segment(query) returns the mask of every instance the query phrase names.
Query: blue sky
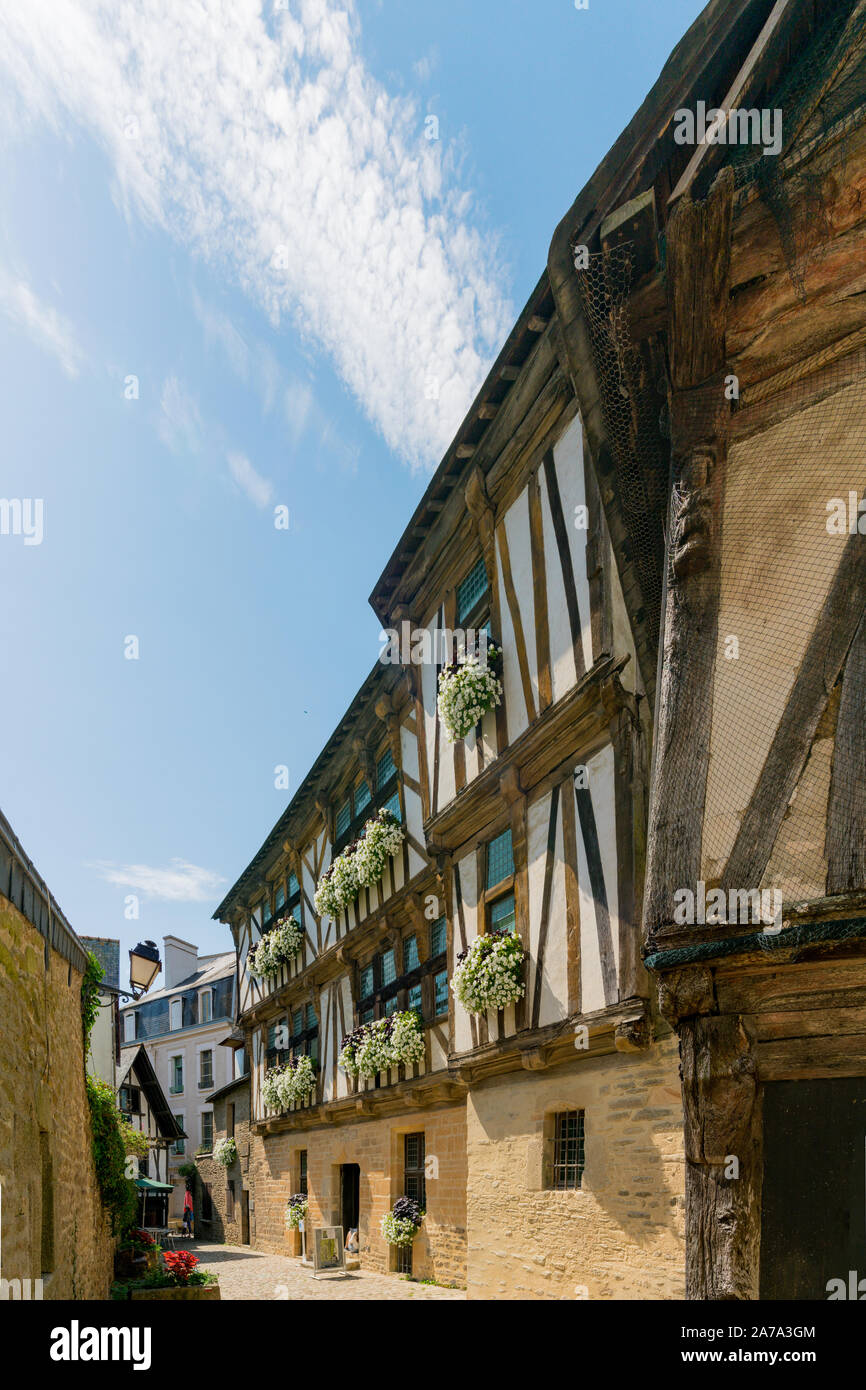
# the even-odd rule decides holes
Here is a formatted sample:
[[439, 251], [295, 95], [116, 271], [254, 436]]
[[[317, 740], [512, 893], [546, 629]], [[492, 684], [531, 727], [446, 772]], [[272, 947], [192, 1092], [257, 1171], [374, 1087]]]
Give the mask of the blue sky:
[[[4, 428], [0, 497], [43, 500], [41, 544], [0, 534], [3, 753], [0, 805], [78, 932], [121, 937], [122, 947], [175, 932], [211, 951], [231, 944], [210, 913], [274, 824], [378, 655], [378, 626], [366, 599], [485, 371], [542, 270], [554, 226], [635, 110], [701, 5], [695, 0], [595, 0], [582, 12], [569, 0], [342, 3], [314, 0], [186, 6], [155, 0], [121, 6], [66, 0], [45, 7], [0, 4], [0, 119], [7, 134], [0, 157], [0, 398]], [[289, 792], [275, 788], [276, 766], [289, 767]], [[139, 897], [138, 920], [124, 918], [127, 894]], [[275, 507], [288, 508], [288, 530], [275, 527]], [[126, 659], [127, 638], [138, 638], [138, 659]]]

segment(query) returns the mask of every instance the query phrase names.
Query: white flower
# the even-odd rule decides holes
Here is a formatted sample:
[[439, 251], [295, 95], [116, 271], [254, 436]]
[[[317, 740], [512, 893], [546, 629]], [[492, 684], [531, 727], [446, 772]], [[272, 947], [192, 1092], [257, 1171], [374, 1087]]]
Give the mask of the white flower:
[[417, 1063], [423, 1060], [425, 1053], [423, 1029], [417, 1014], [413, 1009], [386, 1017], [361, 1026], [344, 1039], [338, 1062], [341, 1068], [351, 1075], [360, 1075], [371, 1078], [392, 1067]]
[[301, 1222], [305, 1219], [308, 1209], [308, 1202], [305, 1194], [296, 1194], [288, 1198], [286, 1210], [286, 1224], [291, 1229], [298, 1229]]
[[398, 1246], [407, 1246], [411, 1244], [417, 1234], [418, 1230], [414, 1222], [406, 1218], [395, 1217], [392, 1211], [382, 1216], [381, 1227], [382, 1234], [387, 1243]]
[[272, 929], [268, 932], [250, 949], [247, 959], [247, 969], [250, 975], [257, 977], [269, 976], [278, 972], [282, 964], [290, 962], [300, 951], [303, 941], [303, 932], [293, 915], [279, 919]]
[[[459, 657], [457, 663], [444, 669], [439, 676], [437, 708], [449, 742], [455, 742], [464, 738], [488, 711], [501, 703], [503, 686], [488, 664], [481, 664], [474, 653]], [[497, 657], [498, 651], [491, 646], [488, 653], [489, 658]]]
[[237, 1148], [235, 1139], [232, 1137], [227, 1137], [219, 1140], [214, 1146], [212, 1155], [213, 1159], [222, 1164], [227, 1168], [231, 1166], [237, 1159]]
[[262, 1084], [262, 1098], [267, 1108], [282, 1111], [305, 1100], [315, 1086], [315, 1069], [313, 1061], [309, 1056], [302, 1054], [295, 1061], [273, 1067], [268, 1070]]
[[502, 1008], [522, 997], [525, 992], [523, 977], [524, 950], [519, 939], [515, 934], [490, 933], [476, 938], [455, 971], [451, 981], [451, 991], [468, 1012], [474, 1014], [484, 1013], [488, 1008]]
[[335, 917], [357, 897], [361, 887], [373, 885], [381, 879], [388, 859], [397, 852], [404, 839], [404, 831], [395, 817], [383, 807], [376, 816], [367, 821], [359, 841], [348, 847], [334, 859], [317, 886], [314, 900], [317, 913], [321, 916]]

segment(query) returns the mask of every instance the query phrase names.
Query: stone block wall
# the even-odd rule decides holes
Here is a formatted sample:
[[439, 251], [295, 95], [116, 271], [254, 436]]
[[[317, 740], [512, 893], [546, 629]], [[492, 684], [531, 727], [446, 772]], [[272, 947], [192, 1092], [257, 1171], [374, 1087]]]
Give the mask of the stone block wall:
[[[671, 1037], [645, 1052], [579, 1060], [546, 1073], [513, 1073], [472, 1088], [467, 1103], [468, 1192], [468, 1297], [502, 1299], [680, 1299], [684, 1297], [684, 1151], [677, 1044]], [[585, 1110], [585, 1169], [579, 1190], [550, 1190], [553, 1117], [558, 1110]]]
[[[234, 1089], [227, 1095], [216, 1100], [213, 1105], [214, 1121], [214, 1144], [228, 1135], [228, 1105], [233, 1104], [235, 1108], [234, 1133], [238, 1155], [237, 1161], [228, 1168], [210, 1157], [200, 1157], [195, 1160], [199, 1177], [194, 1194], [196, 1209], [196, 1229], [205, 1239], [236, 1245], [242, 1244], [242, 1192], [249, 1189], [250, 1129], [250, 1090], [248, 1079], [245, 1084]], [[210, 1225], [201, 1223], [201, 1185], [204, 1181], [211, 1186], [212, 1219]], [[233, 1212], [229, 1211], [229, 1182], [234, 1182], [235, 1198]]]
[[263, 1136], [253, 1133], [251, 1143], [251, 1186], [255, 1197], [254, 1246], [273, 1253], [300, 1255], [300, 1237], [285, 1228], [286, 1197], [298, 1190], [301, 1150], [307, 1151], [308, 1203], [307, 1233], [318, 1226], [341, 1224], [340, 1165], [357, 1164], [360, 1169], [359, 1236], [361, 1267], [385, 1273], [394, 1268], [393, 1252], [381, 1236], [380, 1220], [403, 1192], [404, 1135], [423, 1131], [430, 1175], [427, 1179], [427, 1214], [413, 1246], [413, 1276], [462, 1287], [466, 1277], [466, 1111], [462, 1104], [333, 1127]]
[[43, 1279], [44, 1299], [106, 1299], [111, 1281], [114, 1243], [99, 1195], [91, 1147], [90, 1113], [85, 1088], [85, 1068], [80, 1002], [82, 974], [50, 946], [46, 958], [45, 941], [33, 925], [0, 894], [0, 1013], [4, 1040], [0, 1052], [0, 1184], [2, 1188], [2, 1275], [5, 1280]]

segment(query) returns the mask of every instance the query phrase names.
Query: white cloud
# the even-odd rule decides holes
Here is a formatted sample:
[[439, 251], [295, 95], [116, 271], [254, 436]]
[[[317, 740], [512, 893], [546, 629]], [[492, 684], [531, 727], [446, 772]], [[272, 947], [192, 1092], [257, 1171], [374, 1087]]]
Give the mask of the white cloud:
[[245, 455], [234, 452], [228, 455], [229, 469], [234, 480], [252, 502], [259, 508], [265, 508], [269, 503], [273, 494], [271, 483], [257, 472]]
[[[424, 140], [423, 113], [404, 98], [393, 97], [372, 76], [359, 55], [360, 27], [352, 0], [293, 0], [291, 12], [252, 0], [202, 0], [194, 6], [159, 0], [117, 5], [106, 0], [56, 0], [50, 5], [5, 5], [0, 14], [0, 61], [30, 119], [47, 119], [65, 134], [70, 117], [90, 131], [109, 153], [123, 204], [162, 225], [209, 262], [220, 264], [274, 319], [291, 314], [303, 335], [329, 353], [338, 372], [390, 446], [413, 464], [434, 462], [448, 444], [509, 325], [511, 314], [491, 239], [471, 224], [467, 194], [458, 188], [444, 143]], [[432, 377], [438, 381], [438, 400], [428, 388]]]
[[41, 301], [24, 279], [0, 276], [0, 304], [9, 320], [24, 330], [36, 345], [56, 357], [66, 375], [73, 378], [78, 376], [83, 355], [70, 325], [55, 308]]
[[202, 423], [196, 402], [176, 376], [171, 376], [164, 381], [160, 402], [160, 413], [157, 425], [159, 435], [165, 445], [177, 454], [198, 453], [201, 447]]
[[219, 890], [225, 879], [213, 871], [195, 865], [180, 858], [172, 858], [169, 867], [163, 868], [137, 864], [117, 864], [110, 861], [100, 861], [93, 865], [105, 881], [135, 890], [150, 898], [181, 902], [209, 902], [219, 895]]

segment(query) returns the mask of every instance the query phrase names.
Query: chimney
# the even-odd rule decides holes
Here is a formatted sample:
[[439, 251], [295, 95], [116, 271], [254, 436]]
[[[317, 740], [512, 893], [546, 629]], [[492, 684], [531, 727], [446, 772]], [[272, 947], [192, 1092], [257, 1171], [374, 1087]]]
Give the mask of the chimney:
[[169, 990], [196, 972], [198, 964], [198, 947], [174, 936], [165, 936], [163, 940], [164, 944], [164, 988]]

